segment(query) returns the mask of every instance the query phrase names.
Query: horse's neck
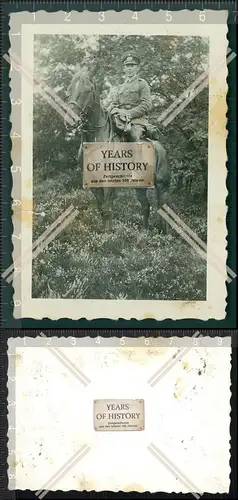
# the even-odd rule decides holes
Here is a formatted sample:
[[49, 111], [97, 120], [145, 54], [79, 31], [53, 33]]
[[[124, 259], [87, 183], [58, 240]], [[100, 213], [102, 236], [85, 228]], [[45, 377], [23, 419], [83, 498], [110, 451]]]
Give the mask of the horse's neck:
[[97, 101], [93, 107], [90, 111], [88, 118], [88, 131], [87, 135], [89, 136], [91, 141], [96, 141], [100, 142], [108, 139], [109, 129], [109, 123], [107, 120], [107, 114], [102, 105], [98, 97]]

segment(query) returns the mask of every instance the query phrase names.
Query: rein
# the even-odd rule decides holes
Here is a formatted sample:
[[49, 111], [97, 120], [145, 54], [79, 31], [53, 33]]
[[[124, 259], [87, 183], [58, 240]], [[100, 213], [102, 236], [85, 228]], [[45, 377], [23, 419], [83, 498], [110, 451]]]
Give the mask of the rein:
[[[103, 129], [107, 123], [108, 119], [110, 122], [110, 113], [108, 112], [106, 112], [106, 117], [104, 123], [101, 125], [94, 125], [94, 127], [89, 129], [81, 129], [83, 133], [84, 132], [92, 132], [98, 130]], [[79, 106], [77, 102], [73, 100], [71, 100], [70, 102], [69, 100], [68, 106], [71, 104], [75, 105], [79, 110]], [[81, 113], [82, 115], [87, 107], [92, 108], [92, 105], [88, 106], [88, 104], [86, 104], [81, 111]], [[97, 101], [93, 99], [92, 102], [92, 104], [99, 105], [101, 106], [100, 101]], [[95, 81], [93, 90], [94, 92], [94, 97], [96, 94], [95, 85]]]

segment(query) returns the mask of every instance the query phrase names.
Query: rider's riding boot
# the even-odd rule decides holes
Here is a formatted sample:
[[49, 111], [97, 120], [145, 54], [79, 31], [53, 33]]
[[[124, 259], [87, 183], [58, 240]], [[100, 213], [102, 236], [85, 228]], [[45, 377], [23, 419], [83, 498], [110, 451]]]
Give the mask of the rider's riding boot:
[[137, 142], [141, 141], [145, 130], [144, 126], [137, 124], [133, 124], [131, 125], [131, 129], [127, 134], [128, 138], [130, 142]]

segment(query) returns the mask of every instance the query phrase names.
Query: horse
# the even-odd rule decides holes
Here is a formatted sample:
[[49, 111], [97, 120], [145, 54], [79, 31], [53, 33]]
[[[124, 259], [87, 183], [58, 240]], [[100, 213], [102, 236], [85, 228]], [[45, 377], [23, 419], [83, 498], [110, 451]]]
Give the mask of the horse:
[[[70, 110], [77, 116], [75, 122], [80, 139], [80, 145], [78, 157], [82, 163], [82, 148], [83, 142], [108, 142], [118, 140], [118, 136], [113, 135], [113, 129], [112, 118], [100, 99], [103, 83], [103, 81], [97, 81], [95, 77], [95, 68], [85, 68], [75, 73], [68, 90], [70, 97], [67, 105], [68, 109], [65, 117], [71, 117]], [[156, 195], [158, 209], [165, 203], [169, 204], [170, 170], [168, 164], [165, 150], [158, 140], [152, 141], [154, 145], [155, 157], [155, 163], [154, 184]], [[112, 216], [113, 202], [115, 198], [115, 191], [117, 188], [99, 187], [101, 188], [90, 188], [95, 197], [98, 208], [104, 223], [105, 230], [110, 230], [112, 227]], [[135, 188], [138, 201], [140, 202], [143, 216], [143, 227], [147, 230], [150, 213], [150, 205], [147, 194], [147, 188]], [[162, 231], [167, 232], [167, 224], [161, 216], [160, 221], [160, 226]], [[120, 142], [125, 142], [125, 137], [119, 135]]]

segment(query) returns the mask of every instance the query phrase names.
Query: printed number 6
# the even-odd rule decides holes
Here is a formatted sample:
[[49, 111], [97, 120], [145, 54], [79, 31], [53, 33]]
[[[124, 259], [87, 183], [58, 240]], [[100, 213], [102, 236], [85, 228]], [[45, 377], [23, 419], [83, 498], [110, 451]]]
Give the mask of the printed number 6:
[[199, 15], [199, 19], [202, 23], [203, 22], [206, 20], [205, 12], [204, 11], [200, 11]]
[[100, 12], [98, 16], [99, 21], [101, 21], [101, 22], [105, 20], [105, 13], [104, 12]]
[[19, 300], [12, 300], [10, 303], [11, 305], [15, 307], [19, 307], [21, 305], [21, 301]]
[[14, 172], [21, 171], [21, 167], [20, 166], [12, 165], [11, 167], [11, 171]]

